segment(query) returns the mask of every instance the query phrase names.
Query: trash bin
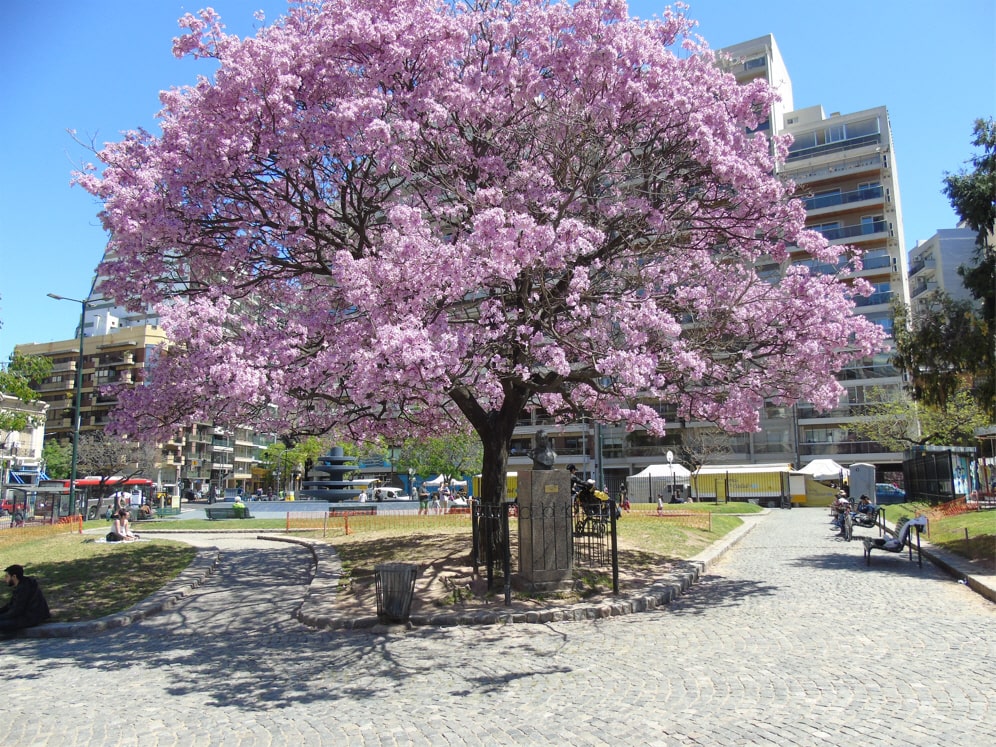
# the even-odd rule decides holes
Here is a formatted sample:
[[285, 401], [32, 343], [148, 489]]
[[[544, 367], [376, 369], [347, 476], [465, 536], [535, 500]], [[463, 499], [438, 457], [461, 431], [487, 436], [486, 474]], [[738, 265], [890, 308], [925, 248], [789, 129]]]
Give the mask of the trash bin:
[[418, 568], [416, 564], [400, 563], [386, 563], [375, 566], [377, 606], [378, 616], [394, 622], [400, 622], [408, 620]]

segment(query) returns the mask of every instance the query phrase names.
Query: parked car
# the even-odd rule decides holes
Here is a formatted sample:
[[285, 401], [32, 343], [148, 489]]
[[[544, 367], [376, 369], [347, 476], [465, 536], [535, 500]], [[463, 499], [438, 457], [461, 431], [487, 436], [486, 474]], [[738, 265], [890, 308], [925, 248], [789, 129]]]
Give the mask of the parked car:
[[405, 495], [400, 488], [392, 487], [379, 487], [367, 490], [368, 500], [373, 500], [379, 502], [386, 501], [409, 500], [411, 496]]
[[876, 483], [875, 490], [875, 502], [880, 505], [885, 504], [894, 504], [903, 503], [907, 500], [905, 491], [888, 483]]

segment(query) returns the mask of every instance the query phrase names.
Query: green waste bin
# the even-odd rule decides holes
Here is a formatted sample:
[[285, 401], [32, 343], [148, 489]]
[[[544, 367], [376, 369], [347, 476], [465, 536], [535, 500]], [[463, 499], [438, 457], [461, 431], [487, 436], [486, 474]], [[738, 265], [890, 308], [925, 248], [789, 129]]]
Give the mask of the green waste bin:
[[405, 563], [386, 563], [375, 566], [377, 606], [378, 617], [394, 622], [402, 622], [408, 619], [410, 611], [418, 569], [418, 565]]

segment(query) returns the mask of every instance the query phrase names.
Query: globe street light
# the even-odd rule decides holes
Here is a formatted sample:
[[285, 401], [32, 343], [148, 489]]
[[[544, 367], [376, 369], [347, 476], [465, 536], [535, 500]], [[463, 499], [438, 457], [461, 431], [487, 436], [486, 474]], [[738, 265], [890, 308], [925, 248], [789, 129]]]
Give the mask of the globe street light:
[[82, 373], [84, 356], [84, 326], [87, 301], [48, 293], [47, 296], [56, 300], [64, 300], [79, 303], [81, 307], [79, 329], [79, 343], [76, 376], [75, 381], [75, 395], [71, 465], [71, 470], [69, 492], [69, 515], [76, 515], [76, 489], [78, 462], [78, 454], [81, 420]]

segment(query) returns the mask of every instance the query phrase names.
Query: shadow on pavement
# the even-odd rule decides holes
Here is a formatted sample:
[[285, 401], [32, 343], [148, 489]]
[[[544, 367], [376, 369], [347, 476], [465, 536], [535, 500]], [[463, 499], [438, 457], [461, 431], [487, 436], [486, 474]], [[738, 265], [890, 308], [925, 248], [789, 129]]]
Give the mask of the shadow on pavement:
[[718, 607], [733, 607], [741, 604], [746, 596], [771, 596], [777, 593], [778, 585], [765, 582], [732, 579], [711, 575], [705, 575], [694, 585], [681, 596], [670, 602], [666, 609], [671, 614], [679, 615], [686, 614], [704, 614], [714, 610]]

